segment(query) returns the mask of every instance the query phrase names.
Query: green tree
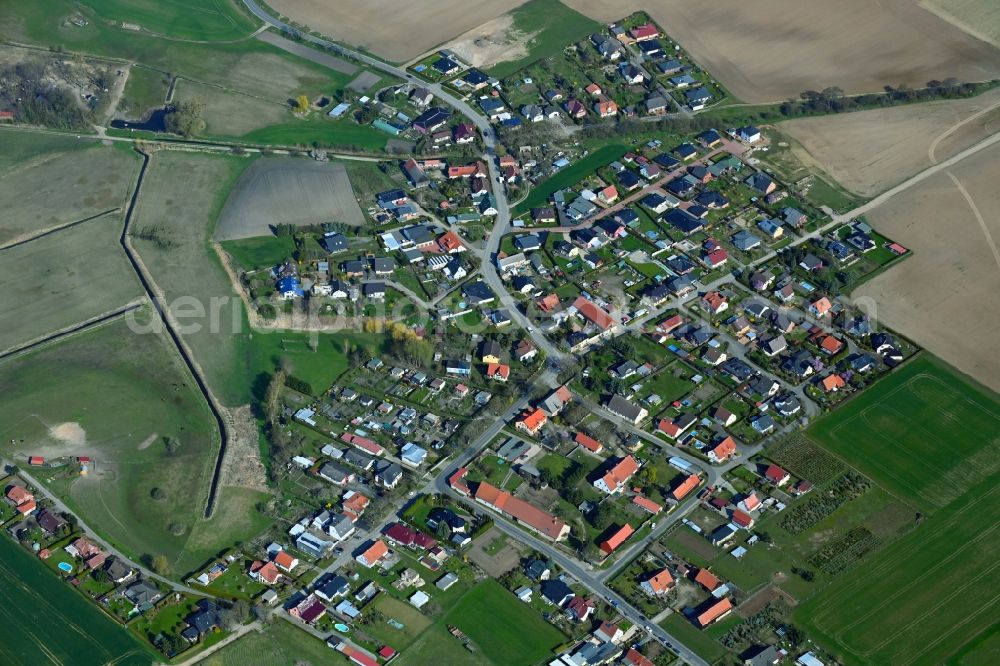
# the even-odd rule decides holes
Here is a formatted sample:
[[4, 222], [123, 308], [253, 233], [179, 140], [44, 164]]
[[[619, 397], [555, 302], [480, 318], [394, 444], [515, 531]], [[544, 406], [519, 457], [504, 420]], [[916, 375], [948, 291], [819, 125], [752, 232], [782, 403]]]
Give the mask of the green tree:
[[166, 131], [186, 137], [201, 134], [205, 128], [205, 122], [202, 117], [204, 105], [197, 97], [174, 104], [165, 119]]

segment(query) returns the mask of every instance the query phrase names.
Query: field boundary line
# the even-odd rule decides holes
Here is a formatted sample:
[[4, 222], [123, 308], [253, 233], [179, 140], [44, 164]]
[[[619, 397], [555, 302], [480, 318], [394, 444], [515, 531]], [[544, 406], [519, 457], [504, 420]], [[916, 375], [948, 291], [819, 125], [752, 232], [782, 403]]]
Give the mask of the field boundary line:
[[[948, 603], [972, 585], [990, 574], [1000, 566], [1000, 560], [989, 567], [983, 570], [976, 576], [968, 580], [960, 586], [953, 588], [952, 592], [940, 600], [916, 618], [910, 621], [908, 625], [903, 627], [886, 637], [882, 642], [878, 644], [870, 651], [863, 653], [868, 656], [882, 648], [891, 642], [902, 633], [910, 629], [915, 625], [920, 623], [927, 618], [944, 605]], [[999, 593], [996, 597], [1000, 597]]]
[[0, 251], [12, 249], [28, 243], [71, 228], [89, 221], [97, 219], [121, 210], [121, 206], [118, 206], [82, 219], [71, 221], [39, 232], [34, 234], [23, 235], [7, 243], [0, 246]]
[[27, 353], [44, 346], [103, 325], [145, 306], [147, 302], [146, 297], [142, 296], [115, 310], [103, 313], [91, 318], [37, 338], [0, 352], [0, 362]]
[[[938, 531], [938, 536], [953, 527], [955, 523], [962, 519], [965, 513], [979, 506], [980, 502], [992, 496], [1000, 487], [998, 485], [978, 501], [970, 501], [953, 515]], [[897, 563], [893, 561], [887, 561], [879, 565], [868, 569], [868, 573], [878, 575], [898, 569]], [[843, 592], [853, 595], [858, 588], [868, 584], [866, 578], [856, 578], [855, 580], [847, 583], [844, 588]], [[818, 609], [814, 621], [817, 627], [823, 626], [821, 620], [824, 616], [823, 609]], [[839, 639], [836, 633], [827, 629], [827, 633]], [[968, 541], [962, 548], [968, 547]], [[898, 539], [891, 546], [899, 543]], [[940, 562], [932, 571], [936, 569]]]
[[[997, 102], [971, 115], [955, 124], [934, 139], [928, 149], [928, 158], [932, 165], [937, 164], [936, 154], [936, 150], [939, 143], [965, 125], [992, 111], [1000, 106], [1000, 102]], [[920, 2], [919, 4], [926, 7], [926, 2]]]
[[[861, 623], [916, 585], [922, 580], [913, 580], [909, 584], [902, 586], [893, 594], [885, 597], [881, 603], [862, 615], [857, 616], [850, 624], [844, 626], [840, 631], [832, 634], [839, 639], [842, 633]], [[982, 532], [975, 538], [966, 542], [947, 557], [940, 561], [925, 574], [924, 578], [938, 570], [963, 553], [972, 545], [991, 534], [1000, 524], [995, 524], [989, 530]], [[944, 527], [950, 528], [962, 517], [965, 512], [976, 506], [979, 502], [971, 502], [954, 515]], [[890, 562], [881, 567], [871, 570], [872, 573], [880, 573], [889, 569], [897, 569], [897, 564]], [[847, 586], [856, 588], [867, 583], [862, 578]], [[988, 495], [992, 495], [1000, 486], [991, 491]], [[938, 535], [943, 533], [939, 528]]]
[[968, 622], [979, 617], [979, 612], [996, 604], [1000, 597], [1000, 593], [998, 593], [977, 608], [974, 612], [968, 613], [966, 617], [958, 623], [954, 624], [945, 632], [933, 641], [929, 643], [916, 655], [905, 663], [912, 663], [918, 658], [925, 654], [929, 650], [938, 644]]

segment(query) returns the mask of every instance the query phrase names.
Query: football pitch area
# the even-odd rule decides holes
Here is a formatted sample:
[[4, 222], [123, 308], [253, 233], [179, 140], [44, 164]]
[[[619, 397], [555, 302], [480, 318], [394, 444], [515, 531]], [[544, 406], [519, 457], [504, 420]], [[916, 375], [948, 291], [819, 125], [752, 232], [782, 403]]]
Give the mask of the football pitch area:
[[808, 435], [925, 513], [919, 526], [797, 609], [796, 618], [822, 643], [847, 663], [943, 663], [961, 654], [962, 663], [991, 663], [989, 637], [997, 631], [1000, 596], [994, 583], [1000, 562], [1000, 473], [1000, 405], [996, 395], [960, 375], [939, 360], [923, 355], [813, 426]]

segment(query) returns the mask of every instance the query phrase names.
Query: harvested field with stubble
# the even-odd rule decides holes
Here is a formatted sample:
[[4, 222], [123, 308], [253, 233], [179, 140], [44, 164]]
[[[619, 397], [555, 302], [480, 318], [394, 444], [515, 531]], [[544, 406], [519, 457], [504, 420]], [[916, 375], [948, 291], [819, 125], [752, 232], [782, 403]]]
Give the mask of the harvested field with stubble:
[[1000, 89], [994, 89], [976, 97], [962, 100], [950, 100], [786, 121], [778, 124], [778, 128], [793, 138], [792, 153], [804, 163], [821, 168], [847, 189], [861, 196], [872, 196], [889, 188], [933, 164], [951, 157], [1000, 129]]
[[527, 0], [499, 0], [487, 4], [457, 0], [438, 0], [432, 4], [419, 2], [401, 3], [397, 0], [269, 0], [268, 5], [275, 11], [339, 41], [357, 46], [394, 62], [407, 61], [443, 43], [523, 4]]
[[272, 226], [279, 224], [303, 225], [336, 222], [357, 226], [364, 224], [364, 217], [354, 193], [345, 166], [335, 162], [318, 162], [304, 159], [266, 158], [258, 160], [244, 172], [233, 188], [215, 230], [215, 239], [221, 241], [270, 235]]
[[865, 215], [876, 229], [912, 250], [913, 256], [863, 285], [851, 296], [874, 300], [878, 318], [987, 386], [1000, 391], [1000, 355], [993, 352], [997, 331], [1000, 326], [1000, 252], [996, 249], [1000, 233], [1000, 191], [996, 186], [1000, 173], [1000, 145], [994, 145], [967, 158], [944, 173], [940, 173], [903, 192]]
[[849, 93], [881, 91], [884, 85], [924, 86], [928, 80], [953, 76], [970, 82], [1000, 77], [1000, 51], [908, 0], [842, 0], [838, 2], [789, 2], [785, 0], [760, 0], [751, 3], [734, 0], [693, 3], [688, 0], [630, 0], [612, 3], [605, 0], [566, 0], [566, 4], [599, 21], [613, 21], [635, 10], [645, 10], [704, 67], [741, 101], [761, 103], [796, 97], [803, 91], [837, 85]]

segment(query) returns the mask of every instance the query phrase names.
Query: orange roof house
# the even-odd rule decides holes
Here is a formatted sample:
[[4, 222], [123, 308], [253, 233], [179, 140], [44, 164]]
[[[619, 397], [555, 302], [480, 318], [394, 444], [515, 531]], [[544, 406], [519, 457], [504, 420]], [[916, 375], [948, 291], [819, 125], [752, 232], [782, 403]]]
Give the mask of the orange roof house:
[[449, 253], [454, 253], [464, 251], [464, 247], [458, 235], [453, 231], [449, 230], [438, 238], [437, 242], [442, 252]]
[[645, 593], [650, 596], [659, 596], [667, 592], [675, 584], [675, 580], [668, 569], [664, 568], [640, 583], [640, 586]]
[[733, 607], [731, 600], [727, 597], [717, 601], [709, 606], [703, 611], [696, 616], [695, 621], [699, 627], [703, 628], [722, 618], [730, 613]]
[[274, 557], [274, 562], [277, 567], [287, 572], [291, 572], [299, 563], [298, 559], [293, 556], [286, 551], [280, 550]]
[[600, 100], [595, 106], [595, 110], [600, 117], [604, 118], [616, 115], [618, 111], [618, 104], [613, 100]]
[[474, 497], [477, 501], [513, 518], [519, 522], [549, 538], [557, 541], [565, 537], [569, 532], [570, 528], [565, 522], [549, 513], [486, 482], [480, 482], [475, 491]]
[[708, 454], [710, 461], [717, 463], [721, 463], [726, 461], [736, 453], [737, 449], [736, 444], [731, 436], [727, 436], [710, 450]]
[[635, 459], [630, 455], [619, 460], [601, 476], [592, 483], [597, 489], [609, 494], [615, 494], [624, 488], [627, 481], [638, 471], [639, 465]]
[[602, 88], [598, 84], [594, 83], [590, 83], [585, 89], [587, 93], [593, 96], [597, 96], [602, 94]]
[[387, 555], [389, 551], [388, 547], [384, 541], [377, 539], [367, 549], [355, 558], [358, 563], [368, 568], [373, 567]]
[[578, 296], [573, 304], [579, 314], [585, 319], [605, 331], [615, 325], [615, 321], [613, 317], [593, 302], [582, 296]]
[[696, 474], [692, 474], [683, 481], [671, 491], [671, 495], [675, 500], [679, 501], [686, 496], [700, 484], [700, 477]]
[[787, 482], [790, 476], [788, 472], [779, 466], [774, 464], [769, 464], [765, 471], [765, 478], [776, 485], [780, 486]]
[[822, 351], [830, 355], [834, 355], [840, 352], [844, 347], [844, 342], [832, 335], [825, 335], [820, 343], [820, 347]]
[[539, 408], [535, 409], [524, 413], [515, 423], [515, 427], [532, 435], [535, 435], [547, 421], [547, 417], [544, 411]]
[[478, 168], [476, 164], [467, 164], [469, 165], [457, 166], [452, 166], [448, 168], [448, 179], [461, 178], [467, 178], [473, 176], [478, 172]]
[[581, 432], [577, 432], [575, 438], [575, 443], [594, 453], [599, 453], [603, 449], [603, 445], [593, 438]]
[[609, 555], [630, 537], [635, 530], [627, 523], [620, 528], [616, 530], [606, 539], [598, 545], [603, 552]]
[[708, 291], [702, 298], [703, 303], [708, 310], [713, 314], [718, 314], [728, 309], [728, 302], [726, 297], [721, 293], [717, 291]]
[[559, 306], [559, 298], [556, 293], [552, 293], [544, 297], [537, 299], [536, 303], [543, 312], [550, 312]]
[[818, 317], [823, 317], [832, 309], [832, 305], [828, 298], [824, 297], [821, 297], [810, 305], [809, 309], [812, 314]]
[[709, 571], [707, 569], [699, 568], [693, 579], [696, 582], [703, 586], [708, 592], [712, 592], [721, 585], [721, 581]]
[[342, 502], [343, 509], [352, 513], [357, 516], [362, 515], [370, 502], [369, 498], [362, 494], [354, 491], [347, 491], [343, 497]]
[[15, 506], [19, 506], [22, 504], [34, 499], [33, 494], [23, 487], [22, 486], [12, 485], [7, 491], [6, 496]]
[[672, 439], [676, 438], [682, 431], [680, 427], [676, 425], [673, 421], [666, 419], [661, 419], [658, 424], [658, 430]]
[[649, 512], [655, 515], [662, 511], [662, 506], [641, 495], [636, 495], [633, 499], [632, 503]]
[[259, 582], [269, 585], [273, 585], [279, 581], [281, 575], [278, 569], [273, 562], [254, 561], [250, 568], [250, 577]]
[[21, 503], [16, 506], [16, 510], [20, 515], [26, 516], [32, 513], [37, 507], [36, 501], [32, 498]]
[[846, 381], [838, 374], [834, 373], [825, 377], [820, 383], [825, 393], [835, 392], [846, 386]]
[[748, 529], [754, 525], [754, 518], [748, 514], [738, 509], [733, 511], [731, 518], [733, 523], [743, 528]]
[[610, 204], [618, 200], [619, 194], [615, 186], [613, 185], [609, 185], [598, 192], [598, 197], [604, 204]]
[[508, 380], [510, 372], [510, 366], [505, 364], [491, 363], [487, 365], [487, 377], [493, 380], [504, 382]]

